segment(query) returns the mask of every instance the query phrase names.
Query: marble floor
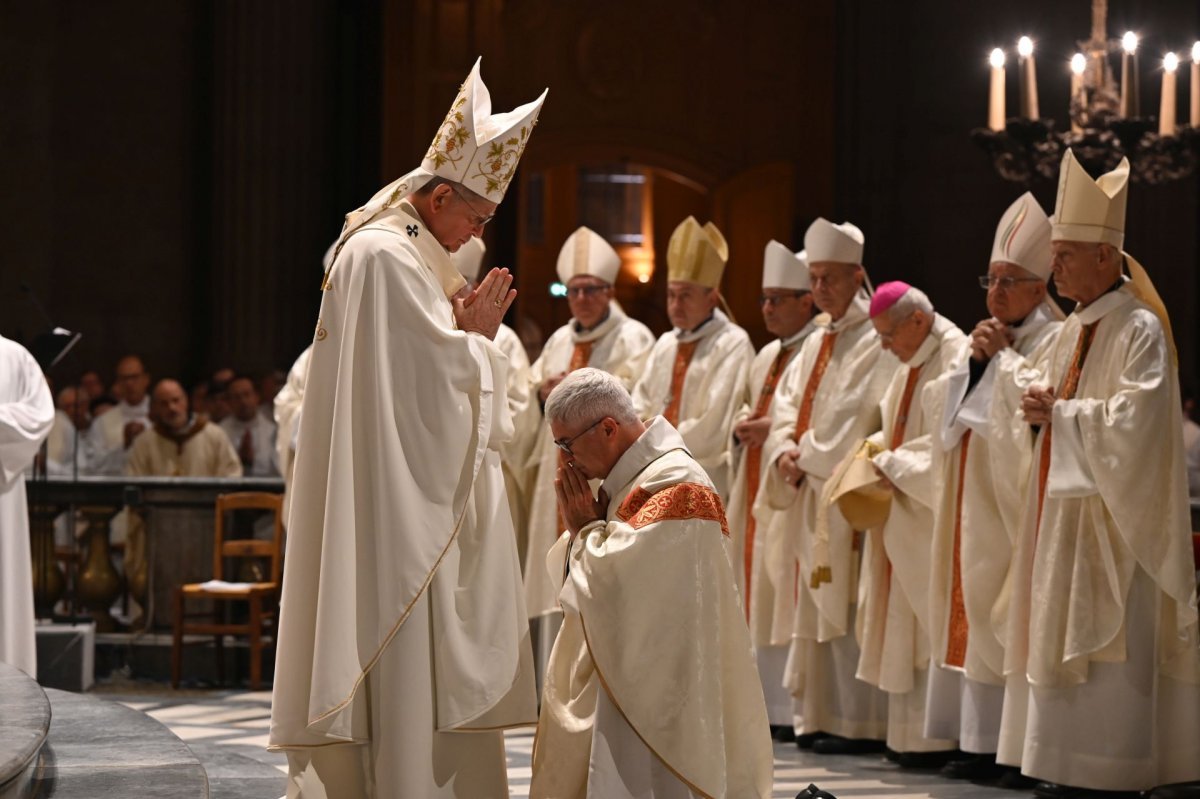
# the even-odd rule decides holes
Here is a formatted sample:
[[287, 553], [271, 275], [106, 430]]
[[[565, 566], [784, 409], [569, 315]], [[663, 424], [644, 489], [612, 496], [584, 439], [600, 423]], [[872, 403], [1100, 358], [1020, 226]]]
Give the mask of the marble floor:
[[[286, 757], [266, 751], [270, 706], [270, 692], [206, 690], [171, 691], [160, 686], [126, 685], [98, 686], [98, 693], [104, 698], [127, 705], [164, 723], [191, 748], [208, 773], [212, 799], [277, 799], [285, 792]], [[773, 799], [789, 799], [812, 782], [838, 797], [860, 799], [1020, 799], [1028, 794], [943, 779], [933, 772], [904, 771], [879, 756], [822, 756], [798, 750], [793, 744], [775, 744], [775, 779]], [[533, 730], [512, 732], [507, 737], [508, 764], [512, 797], [528, 797]]]

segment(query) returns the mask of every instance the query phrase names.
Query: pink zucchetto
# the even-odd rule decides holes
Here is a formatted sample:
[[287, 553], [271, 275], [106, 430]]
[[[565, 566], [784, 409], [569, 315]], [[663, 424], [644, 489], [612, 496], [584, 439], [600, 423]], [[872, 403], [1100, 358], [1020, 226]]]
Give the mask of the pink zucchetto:
[[869, 315], [872, 319], [887, 311], [906, 293], [911, 289], [910, 285], [901, 281], [891, 281], [878, 286], [871, 300], [869, 308]]

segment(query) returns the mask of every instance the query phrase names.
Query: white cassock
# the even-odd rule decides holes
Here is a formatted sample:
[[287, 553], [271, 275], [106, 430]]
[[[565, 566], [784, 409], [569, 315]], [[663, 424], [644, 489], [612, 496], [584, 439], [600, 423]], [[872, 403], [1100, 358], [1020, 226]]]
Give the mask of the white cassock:
[[528, 502], [527, 488], [524, 482], [523, 465], [528, 457], [531, 435], [522, 428], [527, 425], [526, 410], [530, 402], [529, 374], [530, 366], [527, 353], [519, 337], [513, 329], [502, 323], [493, 342], [508, 360], [507, 395], [509, 411], [514, 425], [514, 433], [511, 439], [500, 446], [503, 473], [517, 545], [518, 556], [523, 556]]
[[35, 622], [29, 524], [24, 474], [53, 425], [55, 411], [52, 398], [41, 369], [30, 353], [17, 343], [0, 336], [0, 441], [0, 660], [16, 667], [36, 678]]
[[658, 417], [616, 463], [602, 485], [611, 498], [606, 520], [589, 523], [574, 537], [565, 533], [547, 557], [547, 565], [563, 582], [561, 599], [566, 617], [551, 658], [534, 752], [530, 796], [536, 799], [666, 799], [701, 797], [753, 798], [771, 796], [773, 753], [762, 695], [727, 553], [727, 528], [722, 504], [705, 472], [687, 452], [682, 438], [667, 421]]
[[409, 201], [401, 201], [349, 236], [328, 276], [306, 382], [293, 482], [270, 737], [271, 748], [289, 752], [289, 797], [485, 797], [508, 796], [502, 728], [535, 723], [536, 711], [527, 619], [498, 446], [513, 434], [505, 390], [507, 360], [491, 340], [456, 329], [447, 289], [462, 278]]
[[924, 733], [930, 644], [928, 615], [935, 476], [932, 472], [932, 435], [942, 420], [926, 417], [922, 395], [926, 388], [935, 388], [937, 377], [958, 367], [969, 353], [968, 338], [947, 318], [935, 313], [933, 326], [914, 356], [896, 370], [881, 405], [882, 430], [871, 437], [884, 451], [874, 457], [875, 466], [895, 485], [887, 522], [868, 533], [863, 555], [861, 598], [857, 624], [861, 653], [857, 677], [888, 692], [887, 745], [896, 752], [942, 751], [956, 748], [954, 740], [927, 738]]
[[[1033, 438], [1005, 439], [992, 446], [989, 441], [993, 394], [997, 389], [997, 359], [990, 360], [973, 386], [967, 360], [943, 375], [924, 393], [925, 413], [931, 423], [941, 419], [932, 450], [934, 485], [934, 517], [930, 590], [931, 660], [925, 724], [926, 737], [959, 740], [960, 749], [973, 753], [993, 753], [997, 750], [1003, 698], [1004, 645], [991, 616], [1010, 564], [1028, 479]], [[1060, 330], [1062, 313], [1048, 301], [1037, 307], [1013, 330], [1012, 353], [1023, 358]]]
[[256, 412], [248, 422], [243, 421], [231, 413], [218, 423], [219, 428], [227, 435], [239, 458], [242, 456], [242, 443], [248, 439], [251, 447], [249, 469], [243, 462], [243, 470], [246, 476], [265, 477], [278, 477], [280, 473], [277, 461], [277, 428], [275, 422]]
[[[1200, 780], [1200, 697], [1194, 572], [1189, 544], [1190, 520], [1180, 427], [1181, 417], [1177, 371], [1160, 321], [1126, 284], [1070, 314], [1059, 333], [1023, 363], [1015, 358], [1001, 362], [998, 377], [1013, 386], [1008, 413], [995, 415], [998, 436], [1029, 437], [1032, 430], [1020, 414], [1019, 395], [1027, 384], [1056, 388], [1051, 424], [1037, 431], [1025, 511], [1007, 586], [1006, 690], [998, 760], [1040, 780], [1099, 790], [1141, 790], [1162, 784]], [[1042, 481], [1043, 449], [1048, 456]]]
[[[742, 446], [731, 437], [733, 481], [731, 486], [728, 515], [731, 537], [731, 561], [742, 604], [746, 612], [771, 726], [792, 726], [795, 716], [793, 699], [783, 684], [787, 645], [772, 645], [770, 635], [775, 607], [774, 585], [766, 577], [764, 536], [756, 534], [768, 526], [758, 524], [752, 512], [764, 469], [763, 447]], [[755, 357], [750, 366], [741, 406], [734, 415], [733, 426], [747, 420], [770, 417], [775, 393], [784, 372], [799, 351], [801, 345], [817, 327], [810, 321], [797, 333], [785, 340], [777, 339], [767, 344]], [[772, 564], [770, 571], [779, 572], [778, 564]], [[776, 551], [771, 554], [777, 558], [783, 553]]]
[[528, 375], [530, 400], [524, 416], [517, 422], [523, 433], [533, 438], [524, 472], [530, 498], [530, 509], [526, 531], [524, 567], [525, 600], [535, 633], [535, 659], [540, 687], [562, 615], [557, 600], [562, 581], [552, 579], [541, 566], [549, 550], [564, 529], [559, 518], [554, 483], [559, 453], [549, 426], [545, 421], [537, 394], [542, 383], [557, 375], [585, 367], [599, 368], [615, 376], [630, 390], [642, 372], [655, 338], [644, 324], [627, 316], [615, 301], [610, 303], [607, 317], [590, 330], [580, 329], [572, 319], [551, 335]]
[[105, 443], [106, 453], [100, 468], [103, 474], [112, 475], [124, 474], [128, 449], [125, 445], [124, 431], [127, 424], [138, 421], [147, 430], [153, 426], [149, 416], [150, 398], [147, 394], [137, 406], [121, 401], [94, 419], [93, 425], [98, 427]]
[[285, 481], [285, 496], [283, 512], [283, 524], [287, 526], [295, 453], [295, 447], [299, 424], [299, 416], [312, 350], [311, 344], [298, 357], [289, 371], [285, 384], [277, 394], [274, 400], [274, 419], [276, 423], [276, 456], [279, 470]]
[[635, 408], [643, 420], [662, 415], [678, 429], [692, 454], [709, 475], [723, 500], [728, 499], [730, 480], [730, 432], [733, 415], [740, 405], [747, 372], [755, 353], [747, 333], [717, 308], [710, 319], [692, 331], [670, 330], [656, 341], [632, 394]]
[[85, 430], [77, 431], [69, 415], [61, 410], [56, 413], [54, 423], [47, 441], [47, 472], [49, 476], [70, 477], [77, 473], [81, 476], [96, 474], [101, 468], [108, 448], [102, 432], [97, 424], [93, 423]]
[[[835, 505], [822, 514], [830, 547], [832, 580], [814, 590], [809, 579], [815, 567], [813, 548], [822, 493], [841, 460], [863, 440], [880, 428], [879, 404], [897, 361], [882, 350], [868, 315], [869, 298], [861, 291], [837, 322], [824, 317], [785, 373], [775, 399], [771, 433], [764, 447], [764, 473], [754, 512], [764, 531], [766, 575], [773, 588], [774, 607], [770, 615], [769, 643], [773, 646], [789, 648], [783, 682], [799, 703], [801, 717], [795, 721], [798, 733], [822, 732], [857, 739], [882, 739], [886, 731], [886, 697], [876, 688], [854, 678], [860, 650], [853, 634], [860, 554], [854, 549], [855, 533]], [[781, 453], [799, 447], [798, 465], [806, 475], [798, 488], [785, 482], [775, 464]], [[807, 394], [809, 418], [802, 432], [797, 427]]]

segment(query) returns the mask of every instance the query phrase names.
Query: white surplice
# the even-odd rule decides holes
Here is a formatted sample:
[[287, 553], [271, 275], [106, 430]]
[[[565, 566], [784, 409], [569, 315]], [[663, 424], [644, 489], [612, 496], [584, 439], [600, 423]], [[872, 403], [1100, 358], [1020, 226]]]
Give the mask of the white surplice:
[[723, 500], [728, 499], [730, 482], [730, 433], [732, 418], [742, 400], [741, 393], [754, 352], [748, 334], [717, 308], [710, 319], [694, 330], [685, 332], [675, 329], [664, 333], [655, 343], [632, 393], [635, 409], [644, 420], [664, 413], [671, 404], [674, 367], [679, 344], [697, 342], [693, 355], [688, 363], [680, 394], [675, 425], [687, 444], [689, 450], [709, 475]]
[[94, 419], [93, 424], [98, 427], [103, 437], [107, 451], [100, 467], [104, 474], [113, 475], [123, 474], [129, 450], [125, 443], [124, 431], [127, 424], [134, 422], [140, 423], [147, 430], [151, 428], [152, 422], [149, 417], [150, 405], [150, 396], [146, 395], [139, 404], [134, 405], [121, 401]]
[[[787, 643], [772, 645], [770, 635], [776, 603], [774, 586], [767, 575], [780, 572], [782, 567], [778, 562], [767, 563], [768, 548], [764, 544], [767, 526], [750, 517], [767, 462], [762, 446], [755, 448], [757, 452], [731, 438], [733, 478], [728, 507], [728, 514], [731, 536], [731, 560], [742, 603], [747, 615], [771, 726], [791, 726], [795, 718], [794, 701], [784, 684]], [[777, 339], [764, 346], [751, 363], [743, 393], [744, 400], [732, 419], [733, 426], [749, 419], [763, 417], [770, 419], [775, 393], [787, 366], [797, 355], [803, 342], [818, 327], [811, 321], [799, 331], [786, 339]], [[777, 547], [768, 554], [777, 560], [785, 554]], [[752, 479], [749, 470], [752, 461], [757, 470]]]
[[26, 495], [25, 473], [51, 429], [55, 415], [53, 401], [41, 369], [27, 350], [15, 342], [0, 336], [0, 432], [0, 660], [20, 669], [32, 677], [36, 677], [35, 623], [29, 525]]
[[[814, 569], [813, 547], [821, 498], [827, 482], [844, 456], [880, 427], [879, 404], [897, 361], [882, 350], [868, 315], [868, 296], [860, 291], [840, 320], [822, 322], [786, 371], [776, 395], [771, 433], [764, 447], [764, 475], [754, 511], [764, 532], [766, 572], [775, 600], [768, 640], [772, 645], [789, 647], [784, 677], [787, 688], [799, 700], [801, 716], [796, 726], [800, 733], [823, 732], [850, 738], [880, 739], [885, 735], [886, 697], [880, 690], [855, 678], [859, 651], [853, 632], [860, 555], [853, 548], [855, 533], [835, 505], [822, 514], [830, 546], [832, 580], [814, 590], [809, 579]], [[815, 387], [808, 428], [796, 442], [798, 415], [824, 342], [836, 334], [826, 367]], [[775, 464], [782, 452], [798, 447], [798, 464], [806, 476], [798, 488], [785, 482]]]
[[[1003, 643], [991, 617], [1012, 558], [1012, 542], [1016, 540], [1032, 450], [1032, 438], [990, 446], [988, 440], [997, 368], [995, 359], [989, 361], [975, 385], [971, 387], [968, 360], [941, 377], [924, 393], [925, 413], [932, 422], [941, 419], [932, 450], [935, 498], [929, 615], [931, 628], [931, 669], [924, 733], [931, 738], [958, 739], [964, 752], [995, 753], [998, 743], [1003, 697]], [[1024, 358], [1060, 329], [1062, 312], [1047, 302], [1039, 305], [1013, 330], [1012, 352]]]
[[[270, 738], [271, 748], [289, 751], [289, 796], [468, 797], [507, 796], [502, 728], [535, 723], [536, 713], [527, 622], [498, 446], [513, 434], [505, 389], [508, 358], [486, 337], [457, 330], [448, 296], [461, 278], [410, 202], [402, 201], [350, 235], [328, 276], [306, 381], [294, 472]], [[351, 777], [338, 772], [338, 759], [352, 761]]]
[[[1098, 790], [1143, 790], [1160, 784], [1200, 780], [1200, 681], [1195, 584], [1190, 548], [1190, 520], [1180, 427], [1178, 375], [1159, 318], [1137, 296], [1131, 282], [1072, 312], [1059, 333], [1025, 361], [1002, 362], [999, 377], [1012, 386], [1011, 412], [997, 420], [997, 436], [1027, 437], [1033, 435], [1016, 402], [1024, 385], [1060, 386], [1073, 360], [1083, 326], [1096, 325], [1073, 398], [1055, 402], [1050, 425], [1036, 432], [1031, 478], [1008, 584], [1005, 702], [998, 759], [1038, 779]], [[1039, 521], [1038, 461], [1047, 430], [1051, 439], [1048, 477]]]
[[277, 394], [274, 400], [274, 419], [276, 423], [276, 457], [280, 472], [285, 482], [285, 495], [283, 511], [283, 524], [287, 526], [290, 501], [296, 440], [298, 431], [299, 417], [312, 349], [311, 344], [298, 357], [289, 371], [285, 384]]
[[[953, 740], [927, 738], [924, 733], [930, 642], [928, 613], [932, 542], [934, 486], [931, 451], [941, 419], [928, 419], [923, 401], [925, 389], [935, 390], [937, 377], [957, 368], [968, 355], [968, 338], [947, 318], [935, 313], [932, 327], [914, 356], [897, 368], [881, 405], [882, 430], [871, 437], [884, 451], [874, 457], [874, 464], [894, 486], [889, 515], [882, 527], [869, 532], [863, 551], [861, 602], [856, 632], [862, 648], [857, 677], [888, 692], [887, 744], [897, 752], [941, 751], [956, 748]], [[906, 389], [912, 393], [899, 445], [891, 446], [900, 426]]]
[[534, 753], [530, 797], [541, 799], [673, 799], [677, 797], [766, 797], [771, 795], [773, 754], [761, 689], [727, 554], [727, 528], [723, 507], [706, 473], [686, 451], [683, 439], [667, 421], [658, 417], [616, 463], [602, 486], [611, 498], [606, 519], [589, 523], [575, 536], [564, 534], [547, 556], [547, 567], [564, 582], [560, 596], [566, 616], [551, 658]]

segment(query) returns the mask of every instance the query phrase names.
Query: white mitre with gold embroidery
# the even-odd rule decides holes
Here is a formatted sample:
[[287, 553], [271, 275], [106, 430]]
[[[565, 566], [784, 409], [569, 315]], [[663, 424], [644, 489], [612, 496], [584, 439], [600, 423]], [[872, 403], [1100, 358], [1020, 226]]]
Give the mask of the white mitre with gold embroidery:
[[708, 222], [702, 228], [694, 217], [690, 216], [679, 224], [669, 239], [667, 254], [668, 270], [668, 280], [688, 282], [711, 288], [718, 288], [728, 259], [728, 248], [725, 238], [712, 222]]
[[1051, 224], [1043, 209], [1030, 192], [1026, 192], [1007, 209], [1001, 218], [997, 227], [989, 263], [1008, 263], [1016, 265], [1046, 281], [1051, 276]]
[[808, 292], [811, 288], [806, 250], [793, 254], [789, 248], [772, 239], [767, 243], [764, 253], [762, 288], [784, 288]]
[[1055, 212], [1051, 219], [1053, 240], [1106, 243], [1120, 250], [1123, 246], [1129, 173], [1130, 164], [1127, 158], [1123, 158], [1117, 168], [1095, 180], [1091, 178], [1068, 149], [1062, 160]]
[[574, 277], [584, 275], [595, 277], [611, 285], [615, 284], [621, 263], [621, 257], [604, 238], [585, 226], [581, 226], [567, 238], [559, 253], [556, 267], [559, 280], [565, 285]]
[[468, 283], [473, 284], [478, 278], [483, 257], [486, 251], [486, 246], [480, 238], [473, 236], [455, 252], [450, 254], [450, 259], [458, 271]]
[[809, 263], [831, 262], [861, 265], [866, 237], [858, 227], [848, 222], [835, 224], [819, 216], [809, 227], [805, 234], [804, 245]]
[[490, 95], [479, 74], [481, 59], [477, 59], [434, 138], [420, 166], [382, 189], [365, 205], [348, 215], [338, 243], [339, 249], [349, 235], [384, 210], [395, 205], [437, 176], [461, 184], [488, 201], [498, 203], [503, 199], [547, 95], [548, 88], [534, 101], [506, 113], [492, 114]]

